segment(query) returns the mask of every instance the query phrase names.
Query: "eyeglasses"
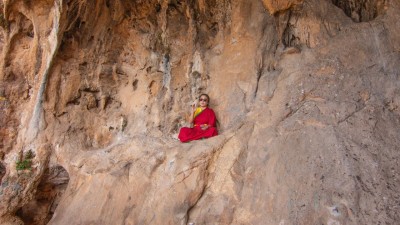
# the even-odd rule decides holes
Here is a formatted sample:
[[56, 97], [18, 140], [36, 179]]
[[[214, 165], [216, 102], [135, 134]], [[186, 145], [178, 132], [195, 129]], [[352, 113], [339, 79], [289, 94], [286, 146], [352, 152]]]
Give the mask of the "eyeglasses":
[[202, 101], [207, 102], [208, 100], [209, 99], [200, 98], [199, 101]]

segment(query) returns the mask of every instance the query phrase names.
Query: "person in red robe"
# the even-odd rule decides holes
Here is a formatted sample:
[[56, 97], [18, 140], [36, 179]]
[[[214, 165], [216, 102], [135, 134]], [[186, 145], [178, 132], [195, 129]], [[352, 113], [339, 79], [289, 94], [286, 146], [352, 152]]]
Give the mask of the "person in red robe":
[[186, 127], [181, 127], [178, 137], [181, 142], [189, 142], [189, 141], [212, 137], [218, 135], [218, 132], [216, 126], [216, 117], [214, 111], [210, 108], [208, 108], [209, 103], [210, 99], [207, 94], [201, 94], [199, 98], [199, 105], [201, 106], [196, 108], [194, 104], [192, 110], [193, 111], [189, 122], [194, 124], [192, 128]]

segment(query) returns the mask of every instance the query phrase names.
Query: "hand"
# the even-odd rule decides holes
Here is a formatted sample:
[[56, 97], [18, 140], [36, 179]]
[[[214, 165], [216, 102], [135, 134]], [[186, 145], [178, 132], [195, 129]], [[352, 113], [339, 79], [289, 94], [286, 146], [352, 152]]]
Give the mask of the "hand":
[[192, 104], [192, 112], [194, 113], [197, 107], [197, 103], [195, 100]]
[[195, 111], [196, 111], [196, 102], [193, 102], [191, 105], [192, 109], [191, 113], [189, 117], [189, 123], [193, 123]]
[[204, 130], [208, 129], [208, 125], [207, 124], [203, 124], [199, 126], [202, 128], [200, 129]]
[[196, 109], [196, 105], [194, 103], [192, 106], [192, 115], [194, 113]]

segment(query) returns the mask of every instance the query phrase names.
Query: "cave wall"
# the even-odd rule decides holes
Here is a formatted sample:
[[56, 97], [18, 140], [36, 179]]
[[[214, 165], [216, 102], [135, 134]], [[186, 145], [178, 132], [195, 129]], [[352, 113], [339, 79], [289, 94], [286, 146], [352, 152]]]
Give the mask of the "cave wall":
[[[400, 43], [399, 2], [386, 0], [334, 1], [329, 0], [235, 1], [207, 1], [159, 0], [141, 1], [16, 0], [1, 2], [1, 50], [0, 121], [2, 173], [0, 215], [5, 224], [128, 224], [309, 224], [365, 224], [392, 223], [399, 220], [399, 142], [399, 80]], [[211, 139], [182, 144], [175, 139], [180, 127], [185, 126], [191, 102], [203, 92], [210, 94], [212, 107], [217, 113], [220, 135]], [[68, 187], [47, 192], [49, 196], [60, 196], [38, 207], [38, 199], [43, 199], [49, 168], [66, 168]], [[17, 162], [23, 160], [27, 151], [33, 151], [32, 168], [17, 171]]]

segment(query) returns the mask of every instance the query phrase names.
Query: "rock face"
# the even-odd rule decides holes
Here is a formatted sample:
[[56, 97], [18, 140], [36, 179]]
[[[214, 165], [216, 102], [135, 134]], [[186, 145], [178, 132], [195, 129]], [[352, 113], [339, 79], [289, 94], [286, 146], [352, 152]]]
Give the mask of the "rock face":
[[[1, 33], [0, 96], [0, 159], [0, 224], [322, 224], [394, 224], [400, 220], [400, 85], [400, 2], [393, 0], [293, 0], [271, 1], [263, 0], [215, 1], [152, 0], [144, 1], [13, 0], [1, 2], [2, 12], [0, 16]], [[218, 115], [220, 136], [182, 144], [174, 138], [186, 121], [192, 101], [202, 92], [210, 94], [212, 107]]]
[[384, 11], [385, 5], [385, 1], [387, 0], [363, 0], [359, 1], [353, 0], [332, 0], [333, 3], [344, 10], [344, 12], [356, 22], [363, 22], [372, 20], [375, 18]]
[[268, 11], [272, 14], [276, 14], [275, 13], [284, 11], [289, 9], [292, 7], [301, 3], [303, 3], [303, 0], [284, 0], [280, 1], [270, 0], [263, 0], [264, 5]]

